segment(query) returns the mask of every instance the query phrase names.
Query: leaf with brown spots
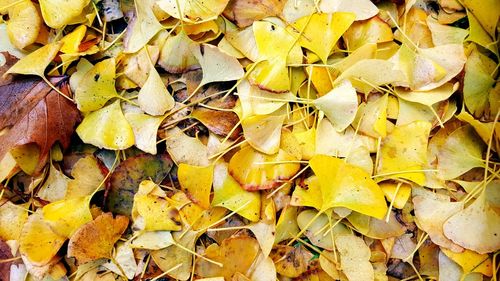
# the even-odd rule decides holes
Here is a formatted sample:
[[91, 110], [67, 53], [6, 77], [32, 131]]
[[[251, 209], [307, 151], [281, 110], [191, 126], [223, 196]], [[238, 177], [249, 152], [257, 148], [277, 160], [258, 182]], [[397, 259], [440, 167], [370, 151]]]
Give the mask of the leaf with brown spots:
[[110, 258], [114, 245], [128, 226], [129, 219], [127, 217], [119, 215], [114, 218], [112, 213], [103, 213], [94, 220], [85, 224], [77, 230], [69, 240], [68, 249], [68, 257], [75, 257], [79, 264], [81, 264], [102, 258]]

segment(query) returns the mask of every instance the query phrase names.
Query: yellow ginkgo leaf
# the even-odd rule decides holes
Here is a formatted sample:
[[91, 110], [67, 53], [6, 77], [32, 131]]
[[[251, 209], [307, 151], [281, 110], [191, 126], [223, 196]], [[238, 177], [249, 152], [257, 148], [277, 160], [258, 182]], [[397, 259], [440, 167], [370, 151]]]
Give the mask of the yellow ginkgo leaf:
[[150, 232], [145, 232], [139, 235], [131, 241], [131, 247], [134, 248], [153, 250], [157, 250], [165, 248], [173, 244], [174, 242], [172, 235], [170, 231], [152, 231]]
[[147, 180], [140, 183], [138, 192], [134, 195], [134, 202], [132, 212], [132, 216], [134, 220], [134, 224], [140, 229], [147, 231], [152, 231], [173, 230], [177, 231], [181, 229], [181, 226], [179, 214], [176, 208], [167, 201], [165, 193], [152, 181]]
[[175, 127], [167, 132], [167, 137], [165, 141], [167, 150], [170, 155], [172, 159], [176, 164], [185, 163], [190, 165], [201, 166], [208, 166], [210, 162], [208, 158], [208, 149], [206, 145], [201, 142], [198, 138], [188, 136], [182, 131], [177, 127]]
[[370, 262], [371, 252], [369, 248], [361, 237], [358, 237], [353, 234], [348, 235], [341, 235], [335, 238], [335, 245], [337, 246], [340, 257], [340, 262], [343, 273], [347, 276], [348, 280], [353, 281], [365, 281], [374, 280], [374, 270], [372, 265]]
[[85, 8], [90, 2], [90, 0], [78, 0], [74, 1], [58, 0], [39, 0], [43, 18], [46, 24], [50, 27], [55, 29], [59, 29], [72, 22], [76, 18], [81, 15]]
[[366, 21], [358, 21], [352, 24], [349, 28], [343, 35], [344, 40], [345, 40], [348, 50], [353, 51], [366, 45], [367, 44], [374, 44], [387, 42], [391, 42], [393, 39], [393, 34], [390, 25], [384, 21], [379, 17], [374, 17]]
[[198, 204], [203, 208], [208, 209], [210, 205], [210, 195], [212, 186], [214, 170], [214, 166], [212, 165], [206, 166], [204, 167], [188, 165], [188, 164], [181, 163], [178, 167], [178, 179], [180, 184], [182, 188], [191, 199], [194, 202]]
[[401, 88], [396, 88], [395, 92], [397, 96], [407, 101], [423, 104], [429, 106], [431, 106], [441, 101], [447, 100], [459, 87], [459, 83], [447, 83], [439, 87], [426, 91], [414, 91]]
[[243, 77], [244, 73], [243, 68], [236, 58], [222, 51], [218, 47], [208, 44], [193, 44], [190, 45], [190, 49], [192, 53], [196, 58], [201, 66], [203, 73], [203, 77], [198, 87], [202, 86], [209, 83], [216, 82], [230, 81], [237, 80]]
[[319, 6], [320, 10], [325, 13], [344, 12], [349, 12], [355, 14], [357, 21], [362, 20], [368, 19], [378, 14], [379, 10], [371, 1], [367, 0], [321, 0]]
[[119, 99], [111, 104], [104, 107], [96, 111], [89, 113], [83, 120], [81, 124], [77, 127], [76, 131], [79, 136], [84, 142], [103, 148], [114, 150], [120, 150], [125, 149], [134, 145], [134, 132], [122, 112]]
[[33, 2], [28, 0], [22, 0], [8, 9], [9, 19], [7, 22], [7, 32], [10, 42], [19, 49], [23, 49], [28, 46], [34, 43], [36, 40], [42, 27], [42, 19], [40, 13]]
[[57, 253], [66, 240], [66, 238], [54, 232], [49, 224], [43, 220], [43, 216], [41, 212], [36, 212], [28, 217], [28, 219], [24, 225], [19, 240], [19, 251], [24, 256], [33, 264], [37, 266], [43, 266], [50, 262]]
[[93, 220], [89, 207], [91, 196], [86, 196], [84, 197], [80, 197], [68, 199], [65, 199], [48, 204], [43, 207], [43, 218], [57, 234], [68, 238], [82, 225]]
[[87, 28], [85, 25], [81, 25], [76, 28], [70, 33], [65, 36], [59, 41], [63, 43], [63, 44], [60, 50], [62, 53], [69, 54], [78, 53], [79, 51], [79, 47], [86, 34]]
[[[158, 63], [162, 68], [171, 73], [182, 73], [186, 71], [194, 69], [198, 67], [198, 61], [192, 53], [190, 49], [190, 46], [193, 42], [186, 34], [183, 30], [174, 36], [169, 36], [164, 43], [162, 48], [160, 52]], [[175, 55], [171, 54], [175, 53]]]
[[300, 230], [298, 226], [297, 221], [298, 208], [294, 206], [289, 205], [282, 211], [280, 216], [276, 224], [275, 245], [281, 242], [292, 238], [299, 233]]
[[469, 23], [469, 36], [467, 37], [467, 41], [475, 42], [476, 43], [491, 51], [498, 56], [498, 48], [495, 43], [490, 36], [486, 31], [473, 13], [467, 10], [467, 16]]
[[75, 91], [75, 100], [80, 111], [85, 112], [95, 111], [103, 107], [107, 101], [118, 96], [115, 87], [116, 70], [114, 57], [102, 61], [96, 64], [89, 70], [85, 74], [81, 79]]
[[165, 85], [160, 76], [154, 67], [151, 67], [148, 77], [145, 83], [139, 92], [138, 97], [138, 103], [142, 110], [147, 113], [151, 115], [162, 115], [166, 112], [174, 107], [175, 101], [168, 91]]
[[229, 1], [230, 0], [211, 0], [200, 2], [201, 1], [179, 0], [161, 0], [157, 1], [157, 5], [164, 11], [174, 18], [181, 19], [186, 22], [195, 23], [203, 22], [215, 19], [223, 12]]
[[36, 75], [44, 78], [44, 72], [46, 68], [55, 57], [63, 43], [52, 43], [44, 46], [32, 52], [24, 57], [11, 67], [6, 73], [32, 75]]
[[361, 104], [358, 110], [358, 113], [354, 122], [353, 125], [355, 127], [362, 133], [375, 138], [381, 137], [385, 137], [387, 132], [387, 116], [388, 98], [388, 94], [382, 96], [375, 99], [371, 96], [372, 99], [368, 100], [366, 104]]
[[241, 30], [234, 26], [231, 29], [231, 23], [228, 21], [226, 21], [226, 33], [224, 38], [237, 50], [242, 53], [242, 54], [253, 62], [258, 61], [259, 56], [259, 52], [258, 50], [256, 41], [253, 30], [253, 26], [249, 26]]
[[49, 167], [48, 176], [44, 184], [40, 188], [37, 194], [40, 198], [47, 201], [52, 202], [58, 201], [64, 199], [67, 192], [68, 184], [70, 180], [64, 173], [60, 171], [50, 162]]
[[484, 167], [484, 163], [482, 159], [483, 152], [486, 147], [482, 140], [476, 134], [472, 126], [468, 125], [459, 128], [452, 132], [441, 147], [437, 156], [438, 162], [439, 177], [446, 180], [449, 179], [453, 179], [476, 167]]
[[387, 207], [383, 193], [380, 188], [363, 169], [347, 164], [342, 160], [337, 158], [323, 155], [315, 155], [309, 162], [313, 171], [317, 177], [317, 181], [310, 183], [308, 190], [301, 190], [299, 194], [293, 194], [301, 197], [300, 200], [306, 200], [312, 203], [317, 210], [323, 213], [334, 207], [343, 207], [377, 218], [381, 218], [387, 213]]
[[163, 120], [163, 116], [156, 117], [145, 114], [141, 112], [126, 112], [125, 117], [129, 123], [132, 128], [134, 135], [135, 142], [135, 146], [145, 152], [156, 155], [157, 151], [157, 144], [156, 142], [158, 129]]
[[333, 48], [342, 35], [354, 21], [356, 16], [352, 13], [337, 12], [332, 14], [326, 13], [320, 13], [322, 14], [315, 13], [310, 16], [306, 16], [296, 21], [293, 25], [295, 29], [302, 32], [299, 39], [299, 45], [312, 51], [325, 63]]
[[22, 205], [16, 205], [9, 201], [0, 200], [0, 223], [2, 226], [0, 229], [0, 239], [5, 241], [12, 240], [18, 240], [22, 232], [23, 226], [28, 218], [28, 210]]
[[435, 244], [457, 252], [461, 252], [463, 248], [454, 243], [443, 234], [443, 224], [452, 216], [464, 208], [463, 202], [450, 202], [450, 197], [443, 195], [438, 195], [423, 189], [421, 192], [415, 192], [418, 196], [414, 196], [412, 200], [414, 205], [415, 217], [416, 222], [420, 229], [428, 233], [430, 238]]
[[323, 111], [334, 127], [338, 131], [342, 131], [352, 123], [355, 117], [358, 106], [358, 102], [356, 90], [348, 80], [343, 80], [338, 83], [337, 86], [325, 95], [313, 101], [313, 103], [319, 110]]
[[[416, 121], [406, 125], [400, 126], [396, 126], [393, 130], [382, 142], [380, 153], [380, 161], [378, 167], [377, 173], [383, 175], [388, 178], [405, 179], [410, 180], [420, 185], [425, 184], [425, 176], [422, 170], [427, 165], [427, 149], [428, 139], [431, 127], [431, 123], [424, 121]], [[411, 139], [407, 137], [411, 135]]]
[[250, 146], [245, 146], [232, 157], [229, 163], [229, 170], [232, 176], [241, 184], [244, 189], [253, 191], [257, 190], [268, 189], [279, 186], [282, 180], [288, 179], [295, 175], [300, 170], [300, 165], [294, 157], [281, 149], [275, 155], [268, 155], [258, 152]]
[[99, 165], [97, 158], [92, 155], [89, 155], [79, 159], [74, 165], [71, 172], [73, 179], [69, 181], [65, 197], [67, 199], [76, 198], [91, 195], [99, 186], [104, 179], [104, 176]]
[[469, 33], [467, 30], [456, 27], [441, 24], [429, 14], [426, 21], [429, 29], [431, 31], [433, 43], [436, 46], [444, 45], [449, 44], [462, 44]]
[[261, 199], [259, 193], [246, 191], [240, 185], [228, 172], [228, 165], [225, 163], [216, 163], [214, 169], [213, 183], [214, 195], [211, 205], [216, 206], [223, 207], [235, 212], [251, 221], [258, 221], [260, 217]]
[[490, 36], [495, 37], [496, 28], [500, 16], [500, 12], [498, 8], [498, 2], [495, 0], [486, 0], [479, 2], [472, 0], [465, 0], [461, 2], [467, 9], [471, 11], [474, 16], [476, 17], [479, 22], [490, 35]]
[[281, 130], [287, 114], [284, 111], [283, 114], [257, 115], [245, 118], [241, 122], [245, 138], [254, 149], [266, 154], [273, 154], [277, 153], [280, 147]]
[[448, 257], [456, 263], [462, 268], [464, 276], [469, 273], [476, 272], [483, 274], [487, 276], [492, 276], [493, 269], [493, 265], [490, 257], [486, 254], [479, 254], [475, 252], [470, 250], [466, 250], [462, 252], [454, 252], [450, 250], [441, 248], [441, 251]]
[[446, 221], [443, 225], [444, 235], [462, 247], [466, 248], [481, 254], [485, 254], [497, 251], [500, 247], [500, 238], [498, 234], [500, 231], [500, 216], [497, 211], [486, 198], [485, 192], [472, 203], [472, 204], [461, 211], [455, 214]]
[[403, 209], [403, 208], [410, 197], [411, 193], [411, 186], [405, 183], [385, 182], [378, 184], [384, 193], [385, 197], [389, 202], [393, 202], [393, 207], [399, 209]]
[[256, 65], [250, 73], [248, 78], [251, 83], [255, 85], [264, 90], [272, 92], [280, 93], [287, 92], [290, 88], [290, 81], [288, 73], [288, 69], [286, 66], [286, 62], [283, 58], [279, 57], [273, 57], [266, 60], [257, 63]]
[[389, 61], [380, 59], [365, 59], [359, 61], [344, 71], [341, 75], [337, 77], [333, 84], [335, 84], [345, 79], [349, 79], [354, 87], [359, 91], [368, 94], [374, 87], [395, 82], [404, 81], [405, 79], [403, 72], [395, 68], [395, 64]]
[[125, 53], [134, 53], [138, 51], [144, 47], [158, 32], [164, 28], [159, 22], [155, 16], [153, 12], [152, 7], [156, 2], [152, 0], [143, 0], [141, 1], [134, 1], [135, 6], [136, 10], [136, 15], [134, 20], [131, 24], [130, 32], [125, 43]]

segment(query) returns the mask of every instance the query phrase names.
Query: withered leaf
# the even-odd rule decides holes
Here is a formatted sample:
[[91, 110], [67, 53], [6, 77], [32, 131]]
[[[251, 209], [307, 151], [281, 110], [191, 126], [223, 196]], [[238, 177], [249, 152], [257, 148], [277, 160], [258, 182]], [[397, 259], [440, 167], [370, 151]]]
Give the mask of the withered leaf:
[[110, 178], [110, 188], [107, 197], [107, 208], [114, 213], [123, 215], [130, 216], [133, 204], [134, 194], [138, 191], [138, 187], [141, 182], [149, 179], [158, 184], [166, 177], [172, 168], [173, 162], [167, 154], [155, 155], [144, 154], [133, 157], [131, 157], [121, 163], [115, 170]]
[[233, 112], [228, 111], [224, 111], [214, 110], [200, 107], [195, 109], [192, 113], [192, 117], [197, 119], [211, 131], [216, 134], [222, 136], [226, 136], [231, 132], [230, 139], [236, 139], [241, 131], [241, 127], [239, 126], [233, 130], [233, 129], [237, 124], [239, 120], [237, 115]]
[[112, 213], [103, 213], [94, 220], [85, 224], [77, 230], [69, 240], [68, 249], [68, 257], [75, 257], [79, 264], [81, 264], [101, 258], [110, 258], [113, 247], [116, 242], [127, 228], [129, 220], [126, 216], [117, 215], [115, 219]]
[[[71, 136], [74, 131], [75, 125], [79, 122], [80, 114], [75, 105], [48, 86], [41, 78], [29, 77], [25, 79], [16, 78], [9, 83], [0, 87], [0, 130], [9, 128], [8, 132], [0, 136], [0, 141], [2, 145], [0, 148], [0, 160], [12, 148], [21, 145], [32, 143], [38, 144], [39, 150], [39, 163], [35, 173], [39, 171], [44, 166], [51, 147], [58, 141], [64, 149], [69, 146]], [[55, 77], [48, 79], [66, 95], [70, 96], [69, 86], [67, 77]]]
[[9, 281], [10, 279], [10, 268], [14, 261], [8, 262], [4, 262], [4, 260], [7, 260], [13, 258], [10, 248], [8, 244], [1, 240], [0, 241], [0, 261], [1, 259], [0, 266], [0, 280], [5, 281]]
[[283, 0], [233, 0], [228, 3], [223, 13], [226, 17], [232, 20], [240, 27], [245, 27], [251, 25], [255, 21], [260, 20], [267, 17], [274, 16], [278, 16], [282, 11], [284, 6], [287, 1]]

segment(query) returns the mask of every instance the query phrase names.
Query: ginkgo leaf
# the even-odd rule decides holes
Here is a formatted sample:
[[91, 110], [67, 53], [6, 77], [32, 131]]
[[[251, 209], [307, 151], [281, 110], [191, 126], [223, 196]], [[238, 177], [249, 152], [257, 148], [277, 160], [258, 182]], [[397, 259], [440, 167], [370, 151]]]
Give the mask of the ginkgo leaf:
[[22, 231], [28, 217], [28, 213], [27, 209], [23, 209], [23, 205], [16, 205], [9, 201], [5, 201], [3, 198], [0, 202], [0, 223], [2, 226], [0, 229], [0, 239], [5, 241], [12, 240], [19, 240]]
[[277, 153], [280, 147], [281, 130], [287, 114], [282, 114], [256, 115], [245, 118], [241, 122], [245, 138], [254, 149], [266, 154], [273, 154]]
[[355, 130], [349, 127], [342, 132], [338, 132], [326, 118], [320, 121], [316, 134], [316, 154], [320, 154], [339, 157], [347, 157], [351, 150], [361, 146], [366, 147], [371, 152], [376, 152], [376, 142], [374, 138], [365, 135], [355, 134]]
[[496, 210], [491, 206], [484, 193], [479, 197], [470, 205], [463, 210], [455, 214], [444, 223], [443, 228], [445, 236], [461, 246], [481, 254], [485, 254], [496, 251], [500, 248], [500, 238], [498, 234], [500, 231], [500, 216]]
[[[377, 171], [378, 174], [386, 175], [389, 178], [394, 178], [407, 179], [421, 185], [425, 184], [425, 176], [422, 170], [427, 163], [427, 147], [428, 139], [431, 127], [430, 123], [423, 121], [417, 121], [415, 122], [401, 126], [396, 126], [390, 134], [382, 141], [380, 158], [380, 162]], [[408, 138], [409, 134], [413, 137]]]
[[125, 41], [125, 53], [134, 53], [138, 51], [146, 45], [158, 32], [164, 28], [158, 21], [153, 12], [151, 8], [156, 1], [150, 0], [146, 0], [142, 1], [134, 1], [136, 13], [132, 23], [129, 26], [128, 35]]
[[201, 259], [198, 259], [195, 267], [196, 274], [203, 277], [212, 277], [223, 276], [226, 280], [230, 280], [235, 273], [246, 273], [257, 257], [259, 252], [259, 245], [254, 238], [242, 236], [244, 237], [231, 237], [223, 240], [220, 246], [215, 243], [210, 245], [205, 251], [205, 256], [210, 259], [225, 265], [221, 267], [217, 265]]
[[137, 266], [133, 250], [128, 243], [120, 242], [117, 244], [114, 256], [114, 261], [103, 264], [103, 268], [104, 267], [119, 275], [120, 275], [129, 279], [133, 279], [137, 270]]
[[181, 230], [181, 225], [178, 210], [166, 200], [166, 194], [152, 181], [147, 180], [140, 183], [138, 192], [134, 195], [134, 203], [132, 211], [132, 218], [133, 216], [135, 226], [146, 231]]
[[272, 252], [270, 257], [272, 258], [275, 264], [276, 270], [277, 273], [288, 278], [295, 278], [300, 276], [307, 271], [309, 263], [313, 258], [313, 254], [307, 250], [304, 245], [300, 244], [298, 246], [294, 247], [286, 245], [280, 245]]
[[107, 101], [118, 96], [115, 87], [116, 70], [114, 57], [102, 61], [94, 65], [81, 79], [75, 92], [75, 100], [78, 106], [78, 109], [83, 112], [88, 112], [97, 110], [103, 107]]
[[320, 10], [325, 13], [346, 12], [352, 13], [356, 15], [356, 20], [364, 20], [372, 17], [378, 14], [379, 10], [371, 1], [367, 0], [322, 0], [319, 4]]
[[227, 164], [225, 163], [216, 163], [214, 169], [213, 183], [214, 195], [211, 204], [213, 206], [218, 206], [223, 207], [235, 212], [251, 221], [258, 221], [260, 217], [261, 200], [259, 194], [254, 192], [250, 192], [243, 189], [237, 181], [229, 174]]
[[145, 152], [155, 155], [157, 152], [157, 144], [156, 142], [158, 129], [163, 120], [162, 116], [157, 117], [148, 115], [141, 112], [126, 112], [124, 116], [132, 128], [134, 135], [135, 142], [135, 146]]
[[365, 104], [360, 104], [356, 118], [353, 123], [353, 126], [357, 128], [361, 132], [369, 136], [374, 137], [385, 137], [387, 134], [387, 118], [388, 98], [388, 94], [382, 96], [375, 99], [371, 99]]
[[92, 221], [92, 215], [89, 208], [91, 196], [86, 196], [84, 197], [79, 197], [70, 199], [66, 199], [54, 202], [44, 206], [43, 209], [43, 217], [46, 222], [50, 224], [51, 228], [57, 233], [62, 236], [69, 238], [72, 236], [79, 227], [88, 222]]
[[299, 233], [300, 230], [297, 221], [298, 208], [294, 206], [289, 205], [282, 211], [280, 216], [276, 224], [275, 241], [274, 243], [275, 245], [281, 242], [292, 238]]
[[340, 223], [335, 225], [331, 225], [327, 214], [321, 214], [313, 223], [309, 223], [318, 213], [317, 211], [311, 209], [300, 212], [296, 219], [298, 225], [302, 230], [306, 229], [304, 233], [311, 243], [316, 246], [326, 250], [332, 250], [335, 248], [334, 244], [334, 240], [337, 236], [341, 235], [350, 234], [349, 229], [345, 225]]
[[465, 66], [465, 71], [463, 89], [463, 93], [465, 105], [470, 112], [475, 116], [482, 116], [487, 109], [489, 101], [489, 91], [493, 88], [495, 81], [491, 74], [494, 73], [496, 67], [496, 63], [486, 56], [482, 54], [475, 48], [474, 48], [468, 57]]
[[286, 61], [281, 57], [272, 57], [268, 59], [260, 62], [259, 62], [253, 69], [250, 73], [248, 79], [251, 84], [255, 85], [264, 90], [272, 92], [280, 93], [287, 92], [290, 88], [290, 82], [288, 74], [288, 70], [286, 66]]
[[[376, 16], [366, 21], [358, 21], [352, 24], [346, 32], [342, 35], [344, 39], [349, 50], [353, 51], [370, 45], [379, 43], [390, 42], [394, 39], [392, 31], [390, 25], [380, 18], [380, 17]], [[352, 54], [348, 56], [349, 58]]]
[[465, 0], [461, 2], [461, 3], [472, 12], [477, 19], [487, 32], [493, 37], [495, 36], [496, 25], [500, 16], [500, 11], [496, 8], [498, 3], [494, 0], [490, 0], [478, 2], [471, 0]]
[[190, 49], [192, 53], [196, 58], [201, 66], [203, 73], [203, 77], [198, 87], [200, 87], [208, 83], [237, 80], [243, 77], [244, 73], [242, 66], [237, 59], [225, 53], [215, 46], [207, 44], [191, 44]]
[[22, 49], [36, 42], [36, 40], [42, 27], [42, 19], [40, 13], [34, 3], [30, 1], [19, 1], [8, 9], [9, 19], [7, 22], [7, 34], [10, 41], [17, 49]]
[[[190, 47], [193, 42], [187, 35], [183, 30], [174, 36], [168, 36], [161, 49], [159, 58], [158, 63], [162, 68], [169, 72], [174, 73], [182, 73], [186, 71], [195, 69], [199, 67], [198, 62], [195, 56], [191, 53]], [[175, 56], [171, 54], [175, 52]]]
[[44, 20], [47, 25], [55, 29], [59, 29], [66, 25], [70, 23], [76, 18], [83, 12], [85, 7], [90, 3], [90, 0], [81, 0], [73, 1], [69, 2], [64, 0], [42, 0], [39, 1], [42, 14]]
[[66, 35], [59, 41], [63, 43], [63, 44], [60, 50], [60, 52], [67, 54], [79, 53], [79, 47], [86, 34], [87, 28], [85, 25], [81, 25], [76, 28], [70, 33]]
[[383, 182], [378, 184], [384, 193], [387, 200], [393, 203], [393, 207], [399, 209], [403, 209], [411, 195], [411, 186], [407, 184], [402, 183], [388, 182]]
[[66, 175], [54, 167], [53, 163], [50, 163], [49, 168], [48, 176], [44, 184], [40, 188], [37, 194], [39, 197], [47, 201], [52, 202], [58, 201], [65, 198], [70, 180]]
[[[253, 26], [250, 26], [240, 30], [235, 27], [233, 29], [227, 28], [226, 32], [225, 37], [232, 46], [253, 62], [258, 61], [259, 56], [259, 52], [258, 50], [256, 41], [253, 30]], [[226, 27], [231, 25], [226, 22]]]
[[334, 127], [338, 131], [342, 131], [352, 123], [355, 117], [358, 106], [358, 102], [356, 90], [348, 80], [343, 80], [338, 83], [338, 85], [325, 95], [313, 101], [313, 103], [319, 110], [323, 111]]
[[282, 180], [288, 179], [295, 175], [300, 170], [300, 164], [296, 163], [297, 159], [294, 158], [285, 151], [281, 149], [276, 154], [268, 155], [258, 152], [250, 146], [245, 146], [232, 157], [229, 163], [229, 173], [241, 184], [244, 189], [252, 191], [272, 188], [278, 186]]
[[126, 149], [134, 144], [134, 134], [132, 128], [126, 119], [122, 112], [119, 99], [115, 101], [115, 102], [89, 114], [84, 118], [81, 124], [77, 127], [76, 131], [79, 136], [85, 143], [89, 143], [99, 147], [114, 150]]
[[44, 221], [40, 211], [29, 216], [22, 230], [19, 240], [19, 251], [24, 256], [33, 264], [39, 266], [45, 265], [51, 261], [54, 256], [56, 255], [60, 248], [66, 240], [66, 238], [54, 232], [48, 223]]
[[73, 179], [68, 182], [68, 184], [65, 196], [66, 199], [81, 197], [87, 196], [92, 194], [99, 186], [104, 179], [103, 171], [102, 172], [97, 159], [92, 155], [88, 155], [78, 160], [74, 165], [71, 172]]
[[395, 82], [404, 81], [404, 74], [400, 70], [396, 69], [395, 64], [391, 63], [390, 61], [378, 59], [367, 59], [359, 61], [347, 69], [339, 76], [335, 79], [334, 84], [335, 84], [345, 79], [349, 79], [354, 87], [358, 90], [366, 94], [370, 92], [374, 87]]
[[299, 196], [301, 201], [306, 200], [312, 203], [317, 210], [323, 213], [334, 207], [343, 207], [371, 216], [378, 218], [382, 218], [387, 212], [387, 207], [383, 193], [380, 188], [363, 169], [347, 164], [343, 161], [337, 158], [323, 155], [315, 155], [309, 162], [310, 166], [317, 177], [317, 181], [311, 181], [307, 190], [296, 189], [293, 196]]
[[172, 235], [170, 231], [151, 231], [149, 232], [145, 232], [139, 235], [131, 241], [131, 247], [134, 248], [153, 250], [159, 250], [167, 247], [173, 244], [174, 242]]
[[57, 54], [59, 50], [63, 43], [52, 43], [44, 46], [32, 52], [21, 59], [9, 69], [6, 73], [30, 75], [36, 75], [44, 78], [44, 73], [46, 68], [54, 58]]
[[489, 256], [485, 254], [479, 254], [475, 252], [470, 250], [466, 250], [461, 252], [454, 252], [450, 250], [446, 249], [441, 249], [442, 253], [443, 253], [462, 268], [463, 276], [473, 272], [477, 272], [483, 274], [487, 276], [492, 276], [493, 266], [492, 262]]
[[444, 179], [453, 179], [476, 167], [483, 167], [482, 154], [485, 148], [485, 144], [483, 142], [476, 134], [470, 124], [457, 129], [449, 135], [445, 142], [441, 147], [437, 156], [438, 160], [438, 164], [439, 176]]
[[[172, 235], [176, 244], [163, 249], [151, 252], [151, 256], [153, 260], [163, 272], [169, 271], [168, 275], [179, 280], [188, 280], [190, 276], [192, 268], [193, 258], [192, 254], [184, 249], [194, 250], [196, 241], [199, 235], [197, 231], [188, 230], [185, 232], [174, 232]], [[182, 248], [176, 245], [181, 245], [184, 248]]]
[[326, 13], [320, 13], [322, 14], [315, 13], [310, 16], [306, 16], [296, 21], [293, 25], [295, 29], [301, 31], [302, 33], [298, 41], [301, 46], [310, 50], [320, 57], [320, 58], [325, 64], [333, 48], [342, 35], [354, 21], [356, 14], [350, 13], [337, 12], [332, 14]]
[[177, 173], [179, 182], [182, 188], [187, 194], [191, 199], [194, 202], [198, 204], [203, 208], [208, 209], [210, 205], [210, 196], [213, 179], [214, 170], [214, 166], [212, 165], [204, 167], [188, 165], [188, 164], [181, 163], [179, 164]]
[[352, 225], [356, 231], [368, 237], [375, 239], [385, 239], [389, 238], [398, 237], [404, 234], [406, 228], [400, 223], [398, 221], [396, 217], [395, 212], [391, 211], [388, 222], [384, 219], [379, 219], [372, 217], [357, 212], [353, 212], [346, 218]]
[[451, 84], [453, 83], [447, 83], [437, 88], [426, 91], [417, 91], [407, 90], [400, 88], [396, 88], [395, 91], [398, 97], [408, 101], [423, 104], [429, 106], [431, 106], [441, 101], [447, 100], [454, 92], [458, 90], [459, 86], [459, 83]]
[[341, 235], [335, 238], [335, 243], [339, 251], [341, 268], [349, 281], [367, 281], [374, 280], [374, 270], [372, 265], [370, 262], [371, 251], [362, 238], [352, 235]]
[[147, 79], [143, 86], [140, 90], [138, 96], [138, 103], [141, 109], [145, 112], [151, 115], [157, 116], [158, 115], [162, 115], [166, 112], [174, 107], [175, 101], [168, 91], [165, 85], [157, 71], [152, 67], [150, 71]]
[[79, 228], [69, 240], [67, 257], [75, 257], [79, 264], [83, 264], [100, 258], [110, 258], [112, 250], [114, 245], [121, 235], [126, 229], [128, 225], [128, 218], [124, 216], [118, 215], [114, 218], [112, 213], [103, 213], [92, 221], [85, 224]]
[[210, 0], [201, 2], [193, 1], [159, 0], [161, 1], [157, 1], [157, 5], [164, 11], [174, 18], [181, 19], [187, 22], [194, 23], [203, 22], [215, 19], [223, 12], [229, 0]]
[[426, 22], [430, 31], [432, 35], [432, 39], [435, 46], [450, 44], [462, 44], [469, 33], [467, 30], [456, 27], [441, 24], [430, 15], [427, 18]]
[[166, 142], [167, 150], [175, 163], [179, 164], [184, 163], [191, 165], [200, 166], [208, 166], [210, 162], [208, 159], [208, 150], [207, 146], [202, 143], [199, 139], [192, 137], [187, 136], [183, 131], [176, 127], [168, 131], [167, 136]]
[[423, 191], [423, 193], [413, 197], [413, 201], [415, 213], [416, 222], [420, 229], [427, 232], [431, 240], [436, 244], [442, 247], [458, 252], [462, 250], [462, 248], [454, 243], [445, 236], [443, 232], [443, 225], [449, 218], [464, 208], [463, 202], [450, 202], [448, 196], [437, 196], [433, 193], [429, 191]]
[[498, 58], [498, 47], [495, 46], [495, 42], [493, 42], [492, 37], [488, 33], [483, 27], [474, 14], [469, 10], [467, 10], [467, 16], [469, 23], [469, 36], [467, 37], [467, 41], [471, 41], [476, 43], [480, 45], [494, 53]]

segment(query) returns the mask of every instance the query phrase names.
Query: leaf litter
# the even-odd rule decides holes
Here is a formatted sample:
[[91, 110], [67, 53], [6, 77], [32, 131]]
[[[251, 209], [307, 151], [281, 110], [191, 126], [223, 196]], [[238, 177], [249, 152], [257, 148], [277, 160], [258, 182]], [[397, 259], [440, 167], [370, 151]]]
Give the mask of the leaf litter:
[[499, 275], [500, 227], [500, 123], [498, 28], [500, 13], [498, 1], [292, 0], [220, 0], [198, 1], [176, 0], [95, 0], [61, 1], [0, 0], [0, 261], [0, 281], [48, 280], [345, 280], [349, 281], [430, 280], [497, 280]]

